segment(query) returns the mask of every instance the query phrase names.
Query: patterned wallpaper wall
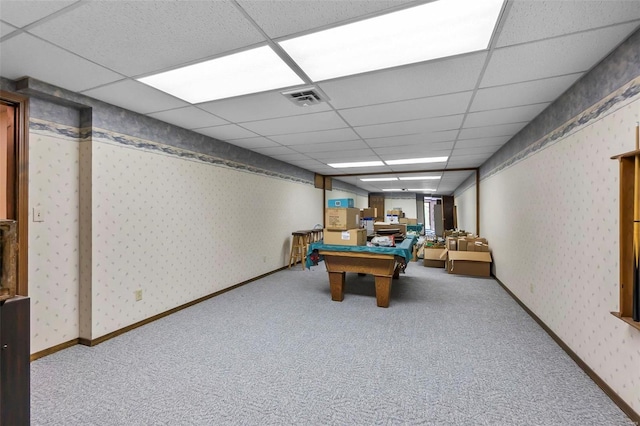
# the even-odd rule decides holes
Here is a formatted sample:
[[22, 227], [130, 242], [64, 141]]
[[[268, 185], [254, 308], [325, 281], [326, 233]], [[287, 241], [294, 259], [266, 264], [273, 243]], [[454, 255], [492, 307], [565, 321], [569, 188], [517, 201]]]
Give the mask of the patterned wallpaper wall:
[[[276, 269], [287, 264], [292, 230], [310, 228], [322, 221], [322, 192], [311, 184], [213, 164], [196, 159], [180, 157], [151, 148], [138, 148], [122, 141], [125, 136], [113, 134], [103, 139], [93, 137], [92, 190], [91, 303], [82, 303], [82, 307], [93, 312], [79, 312], [79, 178], [79, 144], [77, 138], [60, 137], [69, 131], [54, 123], [44, 123], [36, 129], [32, 119], [30, 137], [30, 205], [44, 207], [45, 223], [30, 223], [30, 294], [33, 298], [32, 325], [32, 353], [79, 337], [78, 318], [81, 314], [91, 322], [90, 339], [96, 338], [185, 303]], [[135, 290], [143, 290], [143, 300], [135, 302]]]
[[473, 185], [460, 194], [454, 197], [454, 204], [457, 208], [457, 218], [458, 228], [471, 233], [477, 234], [476, 225], [476, 187], [474, 183]]
[[636, 411], [640, 413], [640, 332], [608, 313], [617, 310], [619, 302], [618, 197], [618, 163], [609, 157], [634, 149], [634, 126], [640, 119], [640, 95], [635, 95], [622, 101], [618, 98], [606, 99], [567, 125], [570, 132], [555, 140], [530, 151], [528, 155], [481, 181], [481, 231], [488, 239], [493, 252], [495, 275]]
[[[37, 352], [78, 337], [79, 333], [79, 188], [79, 142], [77, 129], [61, 126], [55, 133], [34, 129], [32, 119], [32, 129], [29, 136], [29, 161], [30, 165], [29, 188], [29, 206], [43, 210], [44, 222], [33, 222], [32, 211], [29, 223], [29, 294], [31, 298], [31, 352]], [[36, 121], [36, 126], [43, 123]]]
[[[313, 187], [195, 161], [185, 160], [163, 154], [138, 150], [107, 142], [94, 140], [94, 171], [93, 254], [95, 266], [93, 280], [93, 338], [97, 337], [198, 298], [276, 269], [286, 264], [289, 256], [291, 232], [298, 229], [309, 229], [321, 222], [322, 191]], [[133, 292], [143, 290], [143, 300], [136, 303]]]

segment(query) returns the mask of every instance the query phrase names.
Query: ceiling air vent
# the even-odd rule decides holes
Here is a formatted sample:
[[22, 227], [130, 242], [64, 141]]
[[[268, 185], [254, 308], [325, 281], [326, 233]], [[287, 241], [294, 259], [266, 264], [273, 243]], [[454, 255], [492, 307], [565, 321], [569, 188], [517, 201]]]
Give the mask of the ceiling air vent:
[[301, 88], [289, 91], [281, 92], [282, 95], [293, 103], [298, 106], [305, 107], [318, 104], [324, 101], [316, 91], [314, 87], [308, 87], [304, 88]]

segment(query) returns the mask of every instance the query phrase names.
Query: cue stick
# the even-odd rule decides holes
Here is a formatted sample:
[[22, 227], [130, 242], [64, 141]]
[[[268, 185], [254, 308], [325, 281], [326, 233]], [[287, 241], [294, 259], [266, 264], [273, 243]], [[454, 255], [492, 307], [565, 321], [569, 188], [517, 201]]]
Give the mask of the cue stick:
[[[633, 320], [640, 323], [640, 153], [636, 152], [635, 157], [634, 184], [634, 220], [633, 227], [634, 231], [633, 240], [634, 265], [633, 272]], [[636, 123], [635, 134], [636, 151], [640, 150], [640, 122]]]

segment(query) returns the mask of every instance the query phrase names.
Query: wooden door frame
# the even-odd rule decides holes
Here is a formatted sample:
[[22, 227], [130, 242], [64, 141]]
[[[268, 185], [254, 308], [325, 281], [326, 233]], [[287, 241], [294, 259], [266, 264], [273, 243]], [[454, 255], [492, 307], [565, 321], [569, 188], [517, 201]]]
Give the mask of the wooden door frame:
[[24, 296], [28, 296], [28, 222], [29, 218], [28, 201], [28, 161], [29, 155], [28, 146], [28, 128], [29, 117], [28, 110], [29, 106], [27, 97], [7, 91], [0, 90], [0, 101], [9, 104], [16, 108], [15, 120], [16, 124], [15, 132], [16, 150], [15, 165], [16, 173], [15, 182], [16, 210], [15, 214], [17, 222], [18, 257], [17, 279], [16, 294]]

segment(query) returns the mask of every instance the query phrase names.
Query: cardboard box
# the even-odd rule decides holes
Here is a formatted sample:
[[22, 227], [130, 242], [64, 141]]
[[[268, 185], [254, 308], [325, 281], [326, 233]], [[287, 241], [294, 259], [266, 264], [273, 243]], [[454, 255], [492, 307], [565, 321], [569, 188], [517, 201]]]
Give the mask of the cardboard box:
[[354, 206], [354, 199], [350, 198], [346, 198], [342, 199], [329, 199], [328, 202], [328, 207], [336, 207], [349, 208], [353, 208]]
[[404, 215], [401, 209], [393, 209], [391, 210], [387, 210], [387, 215], [402, 217], [404, 217]]
[[423, 263], [425, 267], [445, 268], [446, 263], [446, 259], [441, 258], [442, 254], [447, 250], [444, 248], [435, 248], [425, 247], [424, 252], [424, 261]]
[[361, 210], [361, 218], [365, 219], [370, 218], [371, 218], [375, 219], [377, 216], [377, 208], [373, 208], [369, 207]]
[[446, 240], [446, 246], [449, 251], [456, 251], [458, 250], [457, 245], [457, 238], [455, 237], [447, 237]]
[[402, 234], [406, 234], [406, 224], [401, 224], [382, 222], [375, 222], [374, 225], [374, 232], [378, 232], [379, 230], [394, 229], [398, 229], [398, 233]]
[[374, 224], [375, 220], [372, 218], [366, 218], [361, 220], [361, 227], [365, 229], [367, 232], [367, 234], [373, 234], [374, 232]]
[[464, 238], [460, 238], [457, 240], [458, 250], [461, 251], [467, 251], [468, 243], [468, 241]]
[[367, 239], [367, 233], [365, 229], [350, 229], [352, 230], [340, 231], [336, 231], [324, 230], [323, 235], [323, 243], [326, 244], [356, 246], [362, 246], [366, 245]]
[[326, 228], [329, 230], [338, 231], [356, 229], [360, 227], [360, 220], [359, 216], [360, 210], [356, 208], [325, 208], [325, 218]]
[[489, 252], [450, 251], [447, 254], [448, 258], [447, 263], [447, 269], [449, 273], [463, 275], [487, 277], [490, 277], [490, 267], [492, 260], [491, 256]]

